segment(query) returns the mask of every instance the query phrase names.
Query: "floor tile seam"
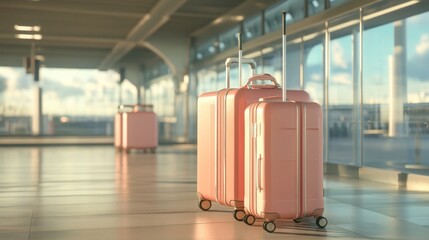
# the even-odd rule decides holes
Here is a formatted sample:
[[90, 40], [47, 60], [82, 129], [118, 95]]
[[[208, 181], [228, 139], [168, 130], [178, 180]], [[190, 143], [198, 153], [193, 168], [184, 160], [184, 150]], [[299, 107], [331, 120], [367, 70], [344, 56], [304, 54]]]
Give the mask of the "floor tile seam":
[[[35, 205], [39, 208], [40, 207], [48, 207], [46, 206], [53, 207], [58, 207], [62, 206], [64, 207], [71, 206], [75, 206], [80, 207], [78, 206], [93, 205], [108, 205], [128, 203], [137, 204], [148, 204], [157, 203], [180, 202], [187, 202], [196, 200], [194, 199], [181, 199], [179, 200], [175, 199], [173, 200], [154, 200], [149, 201], [145, 200], [137, 201], [126, 201], [104, 202], [99, 202], [79, 203], [66, 203], [60, 204], [56, 203], [52, 204], [39, 204]], [[12, 207], [20, 207], [18, 206], [9, 206]], [[3, 208], [0, 205], [0, 209]], [[6, 208], [10, 208], [8, 207], [3, 207]]]
[[32, 239], [31, 238], [32, 226], [35, 212], [36, 204], [36, 203], [38, 199], [39, 191], [38, 187], [37, 185], [37, 190], [34, 197], [33, 204], [33, 208], [31, 217], [30, 224], [28, 232], [28, 240]]
[[[173, 215], [178, 214], [197, 214], [202, 212], [198, 210], [194, 210], [196, 211], [191, 211], [171, 212], [172, 211], [164, 212], [158, 212], [160, 211], [154, 212], [129, 212], [131, 213], [123, 212], [116, 213], [96, 214], [90, 214], [84, 215], [80, 214], [74, 215], [38, 215], [32, 216], [32, 219], [53, 218], [76, 218], [93, 217], [97, 217], [118, 216], [124, 216], [153, 215], [165, 215], [169, 214]], [[233, 213], [232, 210], [231, 213]]]
[[214, 222], [207, 222], [201, 223], [203, 222], [187, 223], [168, 224], [160, 225], [154, 225], [134, 226], [130, 226], [110, 227], [104, 227], [84, 228], [71, 229], [51, 230], [36, 230], [32, 231], [32, 233], [36, 233], [57, 232], [61, 232], [76, 231], [80, 231], [97, 230], [97, 231], [105, 229], [107, 230], [114, 229], [138, 229], [140, 228], [145, 229], [158, 228], [168, 226], [178, 226], [191, 225], [212, 224], [220, 224], [231, 223], [231, 221], [222, 221], [216, 222], [218, 221]]
[[[41, 198], [61, 197], [93, 197], [106, 196], [110, 195], [111, 196], [116, 196], [119, 194], [128, 194], [125, 192], [118, 192], [120, 193], [112, 194], [107, 194], [103, 193], [97, 194], [75, 194], [57, 195], [40, 195]], [[141, 196], [145, 194], [143, 194], [132, 194], [132, 196]], [[174, 194], [179, 194], [184, 192], [179, 191], [178, 192], [174, 192]], [[165, 192], [160, 192], [157, 194], [162, 194]], [[21, 197], [30, 197], [28, 196], [18, 196]]]

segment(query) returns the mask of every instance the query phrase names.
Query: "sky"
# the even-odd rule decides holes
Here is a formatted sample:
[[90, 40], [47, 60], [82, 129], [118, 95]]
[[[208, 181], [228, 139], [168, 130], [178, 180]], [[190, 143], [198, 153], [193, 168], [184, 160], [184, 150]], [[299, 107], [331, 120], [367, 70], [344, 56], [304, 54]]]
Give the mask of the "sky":
[[[117, 109], [119, 92], [118, 81], [119, 77], [117, 73], [113, 71], [102, 72], [97, 70], [75, 69], [64, 69], [42, 68], [40, 85], [43, 91], [43, 115], [87, 115], [106, 116], [113, 115]], [[23, 68], [0, 67], [0, 112], [9, 115], [30, 115], [33, 107], [34, 89], [37, 85], [32, 79], [32, 75], [26, 74]], [[136, 99], [136, 88], [128, 81], [124, 81], [122, 88], [123, 103], [131, 102]]]

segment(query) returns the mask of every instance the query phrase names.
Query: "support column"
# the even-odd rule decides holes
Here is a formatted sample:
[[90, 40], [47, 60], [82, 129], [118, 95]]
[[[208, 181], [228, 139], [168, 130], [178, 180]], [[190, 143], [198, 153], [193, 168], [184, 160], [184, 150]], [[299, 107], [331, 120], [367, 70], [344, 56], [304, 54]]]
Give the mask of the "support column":
[[406, 49], [406, 24], [405, 20], [394, 22], [394, 36], [395, 46], [393, 55], [389, 57], [389, 91], [390, 95], [389, 102], [389, 129], [388, 133], [389, 137], [404, 136], [408, 135], [408, 126], [407, 119], [405, 119], [404, 109], [404, 105], [407, 101], [407, 91], [406, 58], [407, 54]]
[[137, 91], [136, 104], [140, 104], [142, 103], [141, 98], [142, 100], [141, 94], [142, 96], [141, 89], [142, 85], [143, 87], [143, 72], [142, 72], [140, 64], [124, 63], [123, 62], [121, 69], [125, 69], [122, 71], [126, 72], [126, 79], [130, 81], [136, 88]]
[[33, 87], [33, 100], [34, 106], [33, 104], [32, 124], [32, 135], [38, 136], [42, 134], [42, 90], [38, 82], [36, 82]]

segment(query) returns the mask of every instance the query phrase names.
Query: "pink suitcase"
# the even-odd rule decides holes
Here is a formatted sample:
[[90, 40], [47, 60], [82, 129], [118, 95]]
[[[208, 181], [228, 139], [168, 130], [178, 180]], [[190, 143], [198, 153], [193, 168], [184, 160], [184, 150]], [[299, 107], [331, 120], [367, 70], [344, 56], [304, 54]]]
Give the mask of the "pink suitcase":
[[[245, 223], [250, 225], [255, 222], [255, 217], [265, 219], [263, 227], [267, 232], [272, 232], [276, 229], [275, 219], [293, 219], [296, 223], [305, 217], [315, 217], [317, 226], [324, 228], [327, 224], [327, 219], [322, 216], [324, 211], [323, 186], [323, 115], [321, 107], [317, 103], [309, 101], [293, 101], [287, 100], [287, 92], [283, 89], [283, 102], [267, 101], [260, 101], [249, 106], [245, 112], [245, 193], [244, 202], [246, 214], [244, 219]], [[283, 69], [285, 70], [285, 47], [286, 43], [285, 32], [283, 27]], [[286, 88], [285, 71], [283, 71], [283, 81]], [[283, 24], [285, 20], [285, 13], [283, 13]]]
[[153, 107], [152, 105], [143, 105], [135, 105], [133, 112], [126, 112], [122, 113], [122, 147], [124, 151], [128, 151], [131, 149], [139, 149], [146, 150], [150, 151], [154, 153], [158, 145], [158, 127], [156, 114], [152, 111]]
[[[223, 205], [235, 207], [234, 218], [239, 221], [243, 220], [244, 214], [243, 208], [244, 200], [244, 112], [247, 106], [252, 103], [257, 102], [259, 98], [269, 96], [281, 96], [281, 92], [276, 81], [271, 75], [265, 74], [252, 76], [244, 86], [238, 89], [229, 89], [229, 63], [233, 62], [237, 59], [228, 59], [226, 63], [226, 84], [227, 88], [216, 92], [206, 93], [200, 96], [198, 104], [198, 176], [197, 187], [198, 195], [200, 200], [199, 205], [201, 209], [208, 210], [211, 206], [211, 201], [215, 201]], [[303, 91], [290, 90], [289, 93], [292, 98], [305, 100], [309, 99], [309, 94]], [[258, 80], [267, 80], [273, 83], [269, 85], [258, 85], [253, 83]]]

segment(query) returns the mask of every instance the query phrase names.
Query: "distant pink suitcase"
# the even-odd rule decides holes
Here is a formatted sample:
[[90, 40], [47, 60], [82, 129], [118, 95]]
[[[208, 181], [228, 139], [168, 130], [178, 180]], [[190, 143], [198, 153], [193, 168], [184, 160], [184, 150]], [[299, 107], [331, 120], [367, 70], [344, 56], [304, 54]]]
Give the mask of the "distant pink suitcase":
[[[283, 89], [283, 102], [263, 101], [250, 105], [245, 112], [245, 200], [244, 204], [247, 214], [243, 220], [250, 225], [254, 223], [255, 217], [265, 219], [263, 227], [267, 232], [273, 232], [276, 228], [275, 219], [292, 219], [297, 222], [306, 217], [315, 217], [317, 226], [324, 228], [327, 224], [327, 219], [322, 216], [324, 212], [323, 185], [323, 117], [322, 109], [317, 103], [309, 101], [291, 101], [286, 99], [287, 95]], [[286, 40], [284, 27], [283, 32], [284, 60]], [[286, 87], [285, 71], [283, 76], [284, 86]], [[283, 13], [283, 24], [285, 21], [285, 13]], [[285, 61], [282, 68], [285, 70]]]
[[[199, 205], [201, 209], [208, 210], [211, 205], [211, 201], [215, 201], [223, 205], [235, 207], [234, 215], [235, 219], [241, 221], [244, 216], [243, 206], [244, 202], [244, 112], [247, 106], [252, 103], [257, 102], [259, 98], [270, 96], [281, 96], [281, 92], [273, 76], [266, 74], [252, 76], [243, 87], [235, 89], [229, 89], [229, 64], [235, 60], [228, 59], [226, 63], [227, 88], [216, 92], [206, 93], [200, 96], [198, 104], [198, 174], [197, 189], [200, 201]], [[290, 90], [289, 93], [292, 98], [305, 100], [309, 99], [309, 94], [303, 91]], [[258, 85], [253, 83], [258, 80], [272, 81], [272, 84], [266, 85]]]
[[135, 105], [133, 112], [126, 112], [122, 113], [122, 147], [124, 151], [128, 151], [131, 149], [140, 149], [155, 152], [158, 145], [158, 127], [156, 114], [152, 111], [153, 105]]

